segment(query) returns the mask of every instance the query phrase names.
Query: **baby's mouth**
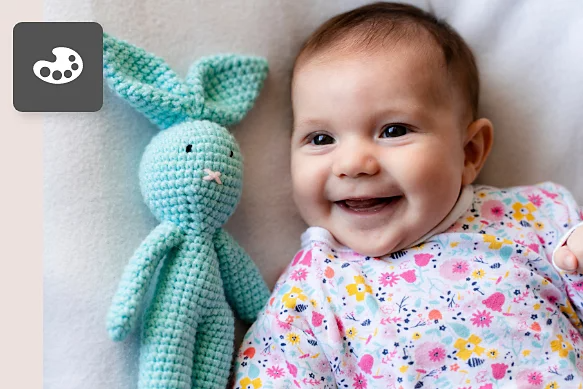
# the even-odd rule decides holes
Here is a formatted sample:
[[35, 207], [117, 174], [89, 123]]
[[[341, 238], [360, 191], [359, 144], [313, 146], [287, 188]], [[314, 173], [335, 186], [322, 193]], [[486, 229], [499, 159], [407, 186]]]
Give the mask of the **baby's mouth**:
[[369, 213], [378, 211], [382, 209], [400, 198], [400, 196], [396, 196], [392, 197], [371, 198], [361, 199], [348, 199], [334, 202], [342, 208], [352, 211], [356, 212]]

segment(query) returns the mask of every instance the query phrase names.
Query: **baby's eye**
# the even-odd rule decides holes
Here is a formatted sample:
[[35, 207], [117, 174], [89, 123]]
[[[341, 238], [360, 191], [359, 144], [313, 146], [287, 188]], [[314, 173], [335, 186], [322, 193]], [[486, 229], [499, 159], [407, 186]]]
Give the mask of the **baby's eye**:
[[402, 136], [406, 135], [410, 131], [407, 127], [403, 125], [395, 124], [396, 125], [390, 124], [392, 125], [387, 125], [384, 129], [381, 135], [382, 138], [393, 138]]
[[318, 146], [323, 145], [331, 144], [334, 143], [334, 139], [330, 136], [326, 134], [317, 134], [312, 138], [310, 143], [311, 143]]
[[192, 151], [192, 145], [190, 144], [186, 146], [186, 152], [188, 153]]

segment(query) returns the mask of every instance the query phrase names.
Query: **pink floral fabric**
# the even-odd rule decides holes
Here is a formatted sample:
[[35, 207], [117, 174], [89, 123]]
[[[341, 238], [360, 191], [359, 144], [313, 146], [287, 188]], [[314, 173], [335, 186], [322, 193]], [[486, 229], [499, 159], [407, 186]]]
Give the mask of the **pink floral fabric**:
[[563, 235], [583, 218], [581, 211], [568, 191], [553, 183], [503, 189], [475, 185], [473, 203], [462, 217], [444, 232], [433, 236], [420, 245], [380, 258], [365, 257], [333, 243], [334, 239], [311, 239], [327, 232], [314, 226], [305, 232], [309, 244], [299, 251], [278, 282], [264, 311], [245, 336], [235, 364], [234, 388], [462, 388], [487, 389], [511, 387], [528, 388], [579, 388], [583, 380], [582, 335], [583, 275], [560, 273], [552, 265], [552, 251]]

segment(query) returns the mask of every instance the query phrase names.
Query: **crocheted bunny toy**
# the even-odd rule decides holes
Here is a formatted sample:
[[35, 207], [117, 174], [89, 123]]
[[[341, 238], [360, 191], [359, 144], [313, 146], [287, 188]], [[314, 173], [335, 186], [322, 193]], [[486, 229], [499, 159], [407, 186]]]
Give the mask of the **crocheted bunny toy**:
[[107, 331], [113, 340], [123, 340], [134, 328], [148, 288], [159, 264], [163, 261], [152, 301], [144, 313], [140, 355], [139, 388], [225, 388], [228, 380], [234, 347], [234, 318], [231, 306], [244, 321], [252, 322], [269, 297], [269, 291], [260, 273], [248, 255], [222, 227], [235, 210], [242, 191], [242, 158], [237, 142], [225, 127], [239, 122], [253, 105], [267, 74], [267, 62], [262, 58], [225, 55], [203, 58], [193, 64], [184, 80], [180, 79], [162, 59], [126, 42], [104, 33], [104, 77], [111, 88], [163, 130], [153, 138], [143, 154], [139, 172], [141, 191], [146, 203], [160, 223], [148, 236], [135, 252], [127, 265], [107, 316]]

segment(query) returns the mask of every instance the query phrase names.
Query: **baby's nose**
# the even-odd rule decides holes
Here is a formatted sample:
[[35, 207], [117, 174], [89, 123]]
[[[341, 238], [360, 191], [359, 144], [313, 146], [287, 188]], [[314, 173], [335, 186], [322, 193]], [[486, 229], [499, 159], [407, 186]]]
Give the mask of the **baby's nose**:
[[333, 171], [336, 176], [341, 177], [347, 177], [354, 178], [369, 175], [373, 175], [379, 172], [380, 167], [379, 162], [374, 153], [366, 147], [357, 147], [345, 147], [339, 154], [335, 162]]
[[207, 181], [214, 180], [218, 183], [217, 184], [221, 185], [222, 183], [220, 179], [221, 174], [219, 171], [215, 171], [206, 168], [203, 170], [207, 175], [203, 177], [203, 180]]

